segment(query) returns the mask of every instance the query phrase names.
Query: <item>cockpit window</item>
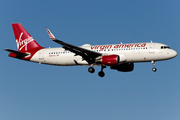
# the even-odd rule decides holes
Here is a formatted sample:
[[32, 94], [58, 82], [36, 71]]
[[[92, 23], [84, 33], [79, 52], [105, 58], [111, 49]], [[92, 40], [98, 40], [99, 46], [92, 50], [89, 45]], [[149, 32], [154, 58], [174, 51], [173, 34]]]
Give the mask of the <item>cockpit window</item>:
[[170, 47], [168, 46], [161, 46], [161, 49], [170, 49]]

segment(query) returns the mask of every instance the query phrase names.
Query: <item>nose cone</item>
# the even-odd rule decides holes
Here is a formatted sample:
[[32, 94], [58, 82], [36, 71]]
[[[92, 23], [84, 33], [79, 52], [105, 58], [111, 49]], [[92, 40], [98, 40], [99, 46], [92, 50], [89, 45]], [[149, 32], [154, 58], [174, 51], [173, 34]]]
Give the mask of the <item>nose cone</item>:
[[177, 52], [174, 50], [173, 49], [170, 53], [170, 54], [172, 57], [173, 58], [177, 56]]

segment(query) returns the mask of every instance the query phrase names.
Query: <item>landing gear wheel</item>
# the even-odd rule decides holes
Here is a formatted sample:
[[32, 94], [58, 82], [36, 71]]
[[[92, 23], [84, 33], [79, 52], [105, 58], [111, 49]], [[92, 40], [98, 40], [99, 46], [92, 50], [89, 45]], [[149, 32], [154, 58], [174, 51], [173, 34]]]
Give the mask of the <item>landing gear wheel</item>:
[[152, 71], [155, 72], [158, 70], [155, 68], [153, 68]]
[[104, 77], [105, 75], [106, 74], [102, 71], [101, 70], [98, 74], [100, 77]]
[[152, 70], [154, 72], [158, 71], [157, 70], [155, 67], [155, 61], [151, 61], [153, 67]]
[[92, 67], [89, 67], [88, 70], [90, 73], [94, 73], [95, 71], [96, 70]]

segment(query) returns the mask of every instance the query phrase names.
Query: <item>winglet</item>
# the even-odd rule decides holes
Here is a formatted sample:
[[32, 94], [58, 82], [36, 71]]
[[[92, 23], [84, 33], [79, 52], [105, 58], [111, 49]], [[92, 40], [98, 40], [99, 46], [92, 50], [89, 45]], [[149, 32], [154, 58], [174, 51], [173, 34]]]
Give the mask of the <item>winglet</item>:
[[55, 40], [57, 39], [55, 37], [48, 28], [46, 28], [46, 32], [47, 31], [50, 38], [50, 39]]

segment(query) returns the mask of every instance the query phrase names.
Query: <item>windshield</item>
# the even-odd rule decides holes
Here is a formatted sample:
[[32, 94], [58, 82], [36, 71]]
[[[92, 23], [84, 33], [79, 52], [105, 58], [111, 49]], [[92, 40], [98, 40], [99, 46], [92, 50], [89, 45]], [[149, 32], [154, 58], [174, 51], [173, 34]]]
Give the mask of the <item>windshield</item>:
[[168, 46], [161, 46], [161, 49], [170, 49], [170, 47]]

